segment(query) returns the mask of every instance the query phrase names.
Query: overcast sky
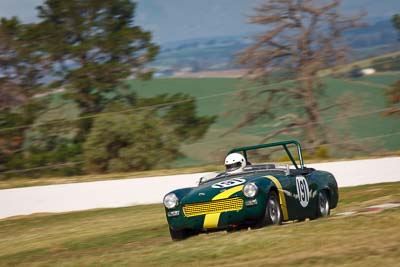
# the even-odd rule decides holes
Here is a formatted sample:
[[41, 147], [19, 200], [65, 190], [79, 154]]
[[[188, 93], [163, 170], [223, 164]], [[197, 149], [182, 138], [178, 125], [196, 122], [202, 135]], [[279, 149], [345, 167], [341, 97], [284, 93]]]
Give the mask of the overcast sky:
[[[145, 29], [153, 32], [155, 40], [160, 43], [179, 40], [203, 37], [218, 36], [224, 36], [244, 34], [253, 30], [253, 26], [246, 24], [246, 15], [252, 14], [252, 9], [256, 4], [263, 0], [139, 0], [136, 16], [136, 22]], [[367, 11], [369, 19], [385, 17], [389, 18], [392, 14], [400, 12], [400, 0], [348, 0], [343, 2], [343, 9], [349, 13], [356, 13], [362, 11]], [[18, 16], [23, 22], [32, 22], [36, 20], [37, 13], [35, 7], [42, 3], [44, 0], [0, 0], [0, 17], [5, 17]]]

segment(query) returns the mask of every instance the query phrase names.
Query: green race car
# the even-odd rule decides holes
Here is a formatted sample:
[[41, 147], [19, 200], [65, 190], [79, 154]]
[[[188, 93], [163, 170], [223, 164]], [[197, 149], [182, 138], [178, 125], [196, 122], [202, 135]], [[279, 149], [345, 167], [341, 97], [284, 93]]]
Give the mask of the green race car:
[[[174, 190], [166, 195], [163, 201], [172, 240], [181, 240], [198, 233], [219, 230], [232, 230], [247, 227], [258, 227], [275, 224], [280, 224], [285, 221], [311, 219], [329, 216], [330, 210], [336, 207], [338, 200], [338, 187], [334, 176], [328, 172], [305, 167], [303, 161], [301, 147], [297, 140], [272, 143], [232, 149], [228, 154], [225, 160], [226, 171], [207, 178], [201, 178], [197, 187]], [[250, 164], [248, 157], [248, 152], [271, 147], [282, 147], [291, 161], [293, 168], [288, 165], [268, 164]], [[289, 149], [294, 144], [298, 158], [297, 163]]]

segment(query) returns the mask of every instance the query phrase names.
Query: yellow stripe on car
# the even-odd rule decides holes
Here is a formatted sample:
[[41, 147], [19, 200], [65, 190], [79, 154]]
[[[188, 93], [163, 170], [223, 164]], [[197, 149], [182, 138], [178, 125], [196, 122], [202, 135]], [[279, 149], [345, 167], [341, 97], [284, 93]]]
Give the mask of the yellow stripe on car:
[[[221, 213], [215, 213], [211, 214], [207, 214], [204, 219], [203, 228], [214, 228], [218, 227], [219, 218]], [[216, 195], [212, 200], [218, 200], [227, 198], [236, 193], [242, 190], [243, 186], [244, 185], [239, 185], [241, 186], [236, 186], [227, 190], [224, 191]]]
[[266, 175], [268, 176], [263, 176], [266, 178], [272, 180], [272, 181], [278, 189], [280, 202], [281, 207], [283, 215], [283, 219], [286, 220], [288, 220], [288, 213], [287, 208], [286, 201], [282, 186], [281, 184], [277, 178], [271, 175]]

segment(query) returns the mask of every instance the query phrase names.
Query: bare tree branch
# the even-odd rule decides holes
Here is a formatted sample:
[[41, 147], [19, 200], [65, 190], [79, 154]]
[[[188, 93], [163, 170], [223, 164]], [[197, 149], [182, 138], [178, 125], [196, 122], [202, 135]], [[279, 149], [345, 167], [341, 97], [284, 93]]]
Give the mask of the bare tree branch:
[[272, 118], [273, 116], [274, 115], [270, 112], [269, 107], [271, 104], [274, 98], [274, 95], [270, 95], [263, 109], [260, 110], [254, 113], [246, 113], [244, 118], [231, 129], [221, 135], [221, 137], [226, 136], [226, 135], [235, 131], [245, 126], [261, 117], [261, 116], [268, 115]]
[[298, 124], [292, 123], [283, 128], [276, 131], [274, 131], [263, 138], [260, 142], [261, 143], [263, 143], [267, 141], [280, 134], [287, 133], [294, 129], [293, 128], [294, 126], [298, 126], [296, 125]]
[[337, 107], [344, 107], [342, 106], [349, 104], [346, 102], [338, 102], [340, 103], [335, 103], [318, 109], [319, 112], [323, 112], [331, 109]]
[[[321, 2], [309, 0], [266, 0], [254, 9], [254, 14], [249, 18], [249, 22], [266, 26], [266, 31], [256, 37], [254, 43], [237, 56], [237, 63], [247, 66], [249, 70], [246, 77], [265, 84], [266, 88], [247, 95], [243, 102], [251, 105], [241, 120], [229, 131], [225, 135], [253, 123], [264, 117], [280, 119], [286, 123], [284, 127], [270, 132], [262, 141], [270, 139], [285, 133], [292, 133], [296, 130], [307, 139], [308, 146], [312, 147], [326, 143], [328, 139], [325, 128], [321, 122], [322, 113], [331, 109], [343, 107], [345, 103], [335, 100], [327, 106], [322, 107], [318, 97], [323, 90], [323, 84], [317, 74], [320, 70], [342, 62], [345, 57], [346, 48], [341, 38], [343, 31], [360, 25], [359, 20], [361, 16], [345, 17], [339, 14], [340, 0], [329, 0]], [[292, 86], [277, 86], [268, 89], [268, 81], [296, 79]], [[289, 116], [285, 118], [276, 114], [277, 109], [281, 111], [283, 107], [289, 115], [296, 111], [300, 115], [289, 120]], [[259, 101], [266, 96], [266, 102]]]

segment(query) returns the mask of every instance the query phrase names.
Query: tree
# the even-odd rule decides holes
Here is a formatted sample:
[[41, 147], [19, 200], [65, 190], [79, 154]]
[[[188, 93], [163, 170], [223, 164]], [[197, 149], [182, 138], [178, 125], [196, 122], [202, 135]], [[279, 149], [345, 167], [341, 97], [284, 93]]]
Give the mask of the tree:
[[[151, 72], [145, 70], [145, 64], [154, 58], [159, 49], [151, 40], [151, 34], [134, 25], [134, 13], [136, 5], [129, 0], [110, 0], [106, 1], [90, 0], [73, 0], [69, 1], [47, 0], [39, 8], [39, 23], [22, 24], [15, 18], [1, 20], [0, 29], [0, 128], [0, 171], [30, 168], [61, 163], [79, 162], [84, 155], [86, 171], [121, 171], [135, 169], [139, 170], [163, 166], [181, 155], [178, 143], [196, 140], [202, 137], [216, 118], [197, 115], [195, 99], [185, 94], [163, 95], [150, 98], [139, 98], [126, 81], [130, 77], [145, 79], [151, 78]], [[58, 170], [65, 174], [81, 173], [81, 168], [78, 164]], [[45, 91], [45, 97], [29, 99], [37, 92], [37, 88]], [[63, 88], [62, 99], [59, 94], [52, 96], [52, 90]], [[52, 173], [53, 169], [44, 169], [43, 173]], [[21, 104], [21, 108], [13, 109], [17, 104]], [[129, 110], [136, 110], [134, 114], [130, 114]]]
[[194, 97], [179, 93], [172, 95], [160, 95], [150, 98], [140, 99], [134, 109], [128, 109], [124, 97], [112, 102], [107, 105], [105, 115], [96, 118], [83, 147], [86, 171], [91, 172], [143, 170], [162, 167], [169, 167], [171, 162], [184, 155], [179, 152], [181, 142], [195, 141], [202, 137], [206, 132], [211, 124], [215, 121], [215, 117], [198, 116], [196, 110], [196, 103]]
[[111, 0], [107, 1], [89, 0], [72, 0], [68, 1], [58, 0], [46, 0], [44, 4], [38, 7], [40, 21], [36, 27], [40, 37], [42, 55], [51, 63], [51, 74], [55, 81], [52, 86], [62, 86], [66, 88], [72, 98], [78, 102], [84, 113], [93, 113], [101, 111], [106, 104], [104, 97], [107, 93], [112, 92], [119, 83], [131, 75], [148, 78], [151, 73], [143, 71], [144, 64], [153, 59], [158, 51], [158, 46], [151, 42], [151, 33], [143, 30], [138, 26], [134, 26], [134, 15], [136, 4], [128, 0]]
[[204, 136], [211, 124], [215, 122], [217, 116], [198, 116], [196, 108], [196, 101], [194, 97], [183, 93], [177, 93], [172, 95], [164, 94], [158, 95], [154, 97], [142, 99], [138, 105], [139, 106], [153, 106], [152, 111], [174, 130], [171, 130], [180, 142], [197, 140]]
[[40, 86], [44, 71], [43, 67], [40, 63], [40, 57], [36, 52], [37, 46], [34, 40], [34, 34], [30, 26], [21, 24], [17, 18], [14, 17], [10, 19], [1, 18], [0, 23], [0, 110], [9, 107], [17, 106], [26, 103], [28, 98], [34, 94]]
[[43, 59], [38, 40], [38, 35], [34, 24], [21, 24], [18, 18], [14, 17], [10, 19], [0, 18], [0, 129], [0, 170], [4, 170], [29, 168], [30, 162], [26, 160], [26, 150], [24, 145], [26, 140], [26, 136], [29, 131], [27, 125], [32, 124], [40, 113], [46, 106], [43, 100], [32, 98], [43, 87], [47, 69], [47, 64]]
[[389, 89], [386, 90], [386, 94], [388, 103], [390, 107], [390, 109], [384, 114], [387, 115], [400, 114], [400, 79], [393, 84], [391, 85]]
[[[257, 24], [267, 29], [256, 37], [254, 43], [238, 55], [238, 63], [245, 66], [249, 69], [247, 76], [266, 86], [264, 89], [255, 92], [243, 91], [239, 98], [247, 104], [244, 118], [230, 131], [232, 131], [266, 118], [276, 121], [282, 127], [273, 130], [265, 136], [262, 142], [281, 134], [299, 134], [305, 138], [309, 147], [316, 147], [329, 141], [321, 119], [321, 113], [339, 107], [344, 104], [334, 100], [323, 107], [318, 98], [323, 92], [323, 85], [318, 75], [319, 70], [332, 66], [344, 60], [346, 50], [341, 38], [343, 31], [358, 26], [359, 17], [343, 17], [339, 12], [339, 0], [324, 2], [308, 0], [272, 0], [266, 1], [255, 8], [255, 14], [250, 17], [250, 23]], [[278, 83], [289, 78], [294, 78], [294, 82]], [[281, 112], [283, 107], [286, 112]]]
[[0, 112], [0, 171], [11, 169], [17, 169], [23, 168], [25, 163], [22, 159], [23, 146], [26, 132], [26, 128], [25, 125], [31, 124], [43, 108], [43, 103], [34, 99], [19, 107], [5, 108]]
[[23, 162], [20, 156], [23, 149], [24, 136], [27, 128], [21, 126], [32, 123], [42, 105], [39, 101], [33, 100], [29, 100], [31, 96], [36, 93], [41, 83], [40, 79], [43, 77], [43, 69], [40, 63], [40, 57], [35, 53], [36, 43], [31, 41], [33, 36], [30, 27], [26, 25], [22, 25], [16, 17], [10, 19], [0, 18], [0, 129], [0, 170], [5, 170], [11, 166], [17, 168], [23, 167]]
[[393, 25], [399, 32], [400, 34], [400, 14], [396, 14], [392, 16], [392, 21]]
[[175, 159], [180, 155], [178, 141], [171, 129], [166, 122], [158, 118], [148, 111], [144, 111], [135, 113], [125, 114], [117, 113], [101, 117], [95, 119], [89, 135], [84, 145], [84, 153], [85, 167], [88, 172], [106, 172], [136, 170], [146, 170], [157, 167], [166, 167]]
[[[399, 80], [392, 84], [390, 88], [386, 90], [387, 101], [389, 106], [391, 106], [391, 108], [384, 114], [387, 115], [400, 114], [400, 80]], [[392, 18], [392, 22], [394, 27], [398, 30], [398, 31], [400, 35], [400, 14], [394, 14]]]

